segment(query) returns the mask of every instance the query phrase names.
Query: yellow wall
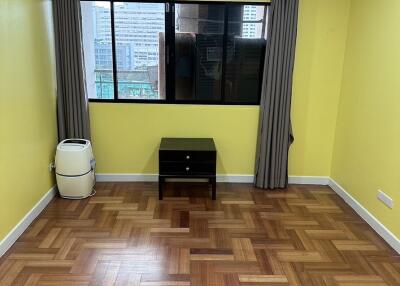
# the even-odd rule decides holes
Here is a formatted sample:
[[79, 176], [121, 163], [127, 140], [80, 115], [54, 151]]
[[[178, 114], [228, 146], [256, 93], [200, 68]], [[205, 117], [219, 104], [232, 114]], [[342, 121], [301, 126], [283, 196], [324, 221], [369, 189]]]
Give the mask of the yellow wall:
[[52, 43], [50, 16], [50, 1], [38, 0], [1, 0], [0, 5], [0, 137], [0, 241], [25, 215], [54, 184], [52, 177], [48, 170], [48, 165], [52, 160], [54, 147], [56, 143], [55, 110], [55, 92]]
[[97, 173], [158, 173], [158, 145], [161, 137], [214, 137], [218, 152], [218, 173], [245, 174], [250, 173], [253, 169], [258, 116], [258, 107], [213, 106], [197, 105], [166, 105], [144, 104], [114, 104], [99, 103], [90, 105], [90, 112], [92, 128], [92, 138], [97, 164]]
[[297, 48], [294, 77], [292, 119], [295, 136], [295, 142], [290, 152], [290, 163], [289, 174], [305, 176], [329, 176], [331, 169], [332, 153], [338, 104], [341, 85], [343, 64], [347, 31], [347, 27], [350, 4], [350, 0], [300, 0], [299, 24]]
[[[160, 138], [164, 136], [191, 136], [196, 137], [209, 136], [215, 138], [218, 151], [218, 174], [253, 174], [258, 120], [258, 107], [232, 106], [207, 106], [196, 105], [190, 106], [174, 105], [90, 103], [90, 110], [94, 150], [98, 163], [98, 173], [157, 173], [157, 149]], [[349, 0], [302, 0], [300, 6], [298, 42], [295, 67], [293, 105], [293, 121], [296, 140], [290, 153], [290, 175], [303, 175], [326, 176], [330, 174], [332, 149], [345, 46]]]
[[[364, 0], [353, 0], [351, 10], [346, 54], [345, 59], [341, 97], [338, 118], [332, 168], [332, 177], [350, 193], [388, 228], [400, 238], [400, 226], [399, 222], [400, 214], [400, 98], [400, 0], [384, 0], [380, 1]], [[377, 189], [381, 189], [393, 198], [395, 202], [393, 210], [389, 209], [376, 199]]]

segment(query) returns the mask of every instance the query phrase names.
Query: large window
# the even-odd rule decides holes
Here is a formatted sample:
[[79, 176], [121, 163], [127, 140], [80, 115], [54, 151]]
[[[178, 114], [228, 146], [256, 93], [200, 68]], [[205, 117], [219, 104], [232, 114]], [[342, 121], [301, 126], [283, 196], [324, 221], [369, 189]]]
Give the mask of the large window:
[[242, 4], [217, 2], [213, 4], [189, 1], [160, 3], [124, 1], [81, 1], [84, 54], [88, 95], [91, 101], [181, 103], [218, 104], [259, 104], [266, 40], [268, 6], [263, 4]]

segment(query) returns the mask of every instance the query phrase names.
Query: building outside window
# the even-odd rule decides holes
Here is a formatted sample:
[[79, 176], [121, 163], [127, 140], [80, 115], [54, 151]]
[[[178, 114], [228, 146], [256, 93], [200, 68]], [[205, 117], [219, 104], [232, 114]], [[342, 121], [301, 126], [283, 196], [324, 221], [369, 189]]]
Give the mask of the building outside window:
[[180, 3], [169, 3], [170, 7], [174, 7], [173, 12], [167, 11], [165, 3], [135, 2], [88, 1], [81, 1], [83, 40], [87, 87], [89, 98], [100, 100], [155, 100], [179, 102], [192, 101], [215, 103], [241, 103], [258, 104], [260, 89], [260, 81], [263, 65], [263, 55], [266, 39], [267, 5], [227, 5], [223, 3], [210, 4]]

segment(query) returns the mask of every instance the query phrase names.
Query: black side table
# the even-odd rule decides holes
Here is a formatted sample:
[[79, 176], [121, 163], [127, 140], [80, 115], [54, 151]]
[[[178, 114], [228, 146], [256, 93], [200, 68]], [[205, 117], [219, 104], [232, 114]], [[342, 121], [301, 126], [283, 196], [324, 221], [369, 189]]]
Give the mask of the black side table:
[[162, 138], [159, 151], [159, 199], [163, 200], [163, 182], [168, 178], [206, 178], [212, 185], [212, 199], [216, 200], [216, 150], [213, 138]]

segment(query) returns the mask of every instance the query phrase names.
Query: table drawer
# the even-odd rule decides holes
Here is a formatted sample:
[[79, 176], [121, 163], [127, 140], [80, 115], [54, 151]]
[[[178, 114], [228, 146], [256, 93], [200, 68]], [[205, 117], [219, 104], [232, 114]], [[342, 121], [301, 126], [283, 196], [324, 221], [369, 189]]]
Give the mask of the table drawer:
[[159, 156], [159, 158], [160, 162], [165, 161], [186, 162], [215, 162], [216, 160], [216, 153], [214, 152], [204, 151], [195, 151], [197, 152], [191, 151], [160, 151]]
[[216, 173], [215, 167], [215, 163], [198, 163], [190, 162], [160, 162], [160, 175], [180, 175], [184, 176], [189, 175], [212, 175]]

